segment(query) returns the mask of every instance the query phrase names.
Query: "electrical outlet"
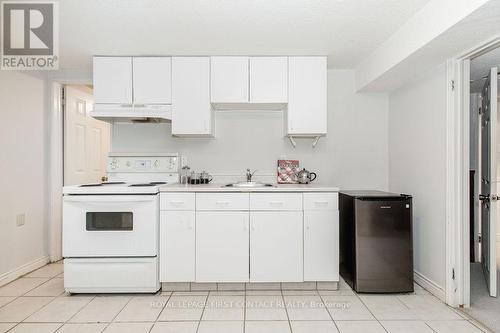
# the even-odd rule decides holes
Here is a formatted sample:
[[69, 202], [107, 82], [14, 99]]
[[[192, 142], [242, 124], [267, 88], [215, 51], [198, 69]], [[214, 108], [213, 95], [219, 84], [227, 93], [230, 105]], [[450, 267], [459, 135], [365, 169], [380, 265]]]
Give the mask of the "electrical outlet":
[[25, 215], [24, 213], [22, 214], [18, 214], [16, 217], [16, 225], [19, 227], [24, 225], [25, 223]]

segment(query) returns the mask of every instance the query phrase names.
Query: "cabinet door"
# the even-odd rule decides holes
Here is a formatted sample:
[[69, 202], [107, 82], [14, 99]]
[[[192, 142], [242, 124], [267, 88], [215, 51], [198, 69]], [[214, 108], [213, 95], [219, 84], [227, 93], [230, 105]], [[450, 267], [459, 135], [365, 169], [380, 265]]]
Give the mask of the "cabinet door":
[[171, 57], [133, 57], [133, 81], [134, 103], [137, 104], [171, 104], [172, 100], [171, 65]]
[[303, 212], [282, 211], [280, 212], [250, 212], [250, 282], [299, 282], [303, 281]]
[[287, 123], [288, 135], [324, 135], [327, 131], [327, 64], [326, 57], [289, 57], [288, 98]]
[[304, 281], [339, 281], [339, 212], [336, 210], [305, 210], [304, 215]]
[[251, 57], [249, 61], [250, 67], [250, 102], [259, 103], [286, 103], [288, 99], [288, 61], [287, 57]]
[[195, 280], [195, 211], [162, 211], [160, 217], [160, 282], [191, 282]]
[[182, 136], [209, 136], [213, 135], [213, 129], [212, 112], [210, 102], [210, 63], [208, 57], [174, 57], [172, 60], [172, 74], [173, 94], [172, 117], [172, 134]]
[[249, 216], [248, 212], [207, 212], [196, 212], [196, 282], [247, 282], [249, 278]]
[[94, 95], [95, 103], [108, 104], [132, 104], [132, 57], [93, 57], [93, 75]]
[[211, 57], [211, 103], [234, 103], [249, 102], [249, 68], [248, 57], [224, 56], [220, 57]]

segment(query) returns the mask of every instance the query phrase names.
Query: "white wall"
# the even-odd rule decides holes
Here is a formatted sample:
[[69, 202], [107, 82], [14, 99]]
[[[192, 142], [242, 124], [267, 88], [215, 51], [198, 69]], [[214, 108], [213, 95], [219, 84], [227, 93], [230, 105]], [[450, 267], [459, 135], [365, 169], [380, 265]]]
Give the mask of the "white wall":
[[415, 82], [410, 83], [390, 94], [389, 121], [389, 187], [391, 191], [408, 193], [414, 196], [414, 262], [415, 270], [429, 280], [444, 290], [445, 284], [445, 189], [446, 145], [446, 66], [443, 64]]
[[384, 94], [355, 94], [354, 70], [328, 70], [328, 136], [320, 140], [315, 149], [311, 147], [312, 139], [298, 139], [297, 148], [293, 148], [288, 140], [283, 137], [283, 112], [245, 111], [219, 111], [216, 115], [216, 139], [194, 139], [172, 138], [169, 124], [128, 124], [115, 125], [113, 129], [112, 151], [164, 151], [179, 152], [188, 157], [188, 164], [197, 171], [205, 170], [218, 176], [218, 181], [242, 178], [246, 168], [258, 169], [256, 176], [266, 175], [268, 180], [275, 180], [277, 159], [281, 157], [300, 160], [300, 165], [318, 173], [318, 182], [336, 185], [342, 188], [362, 188], [386, 190], [388, 185], [388, 146], [387, 139], [388, 96]]
[[[15, 271], [33, 263], [37, 265], [46, 260], [47, 250], [47, 231], [45, 223], [45, 155], [44, 144], [45, 140], [44, 93], [44, 80], [23, 73], [8, 71], [0, 71], [0, 149], [2, 153], [0, 161], [0, 200], [1, 204], [0, 215], [0, 285], [16, 275]], [[16, 214], [26, 214], [25, 226], [16, 227]]]

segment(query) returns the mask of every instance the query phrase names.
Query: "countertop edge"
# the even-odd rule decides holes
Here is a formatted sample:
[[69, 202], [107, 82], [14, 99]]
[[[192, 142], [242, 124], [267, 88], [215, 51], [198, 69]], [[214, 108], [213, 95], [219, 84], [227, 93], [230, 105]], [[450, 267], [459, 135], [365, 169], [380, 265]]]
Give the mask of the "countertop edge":
[[275, 187], [255, 188], [237, 188], [223, 187], [223, 184], [219, 185], [212, 184], [208, 185], [177, 185], [168, 185], [160, 187], [159, 190], [161, 193], [176, 192], [218, 192], [216, 193], [225, 192], [247, 193], [258, 192], [338, 192], [340, 191], [339, 187], [324, 185], [276, 185]]

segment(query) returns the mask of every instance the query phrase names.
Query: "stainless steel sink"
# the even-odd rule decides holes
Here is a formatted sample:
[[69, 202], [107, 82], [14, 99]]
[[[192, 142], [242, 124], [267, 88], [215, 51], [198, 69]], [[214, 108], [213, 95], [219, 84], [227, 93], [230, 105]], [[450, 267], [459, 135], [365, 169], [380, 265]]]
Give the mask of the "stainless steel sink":
[[237, 182], [239, 183], [234, 183], [225, 185], [222, 187], [227, 187], [246, 188], [251, 188], [270, 187], [274, 187], [274, 185], [266, 183], [256, 182]]

